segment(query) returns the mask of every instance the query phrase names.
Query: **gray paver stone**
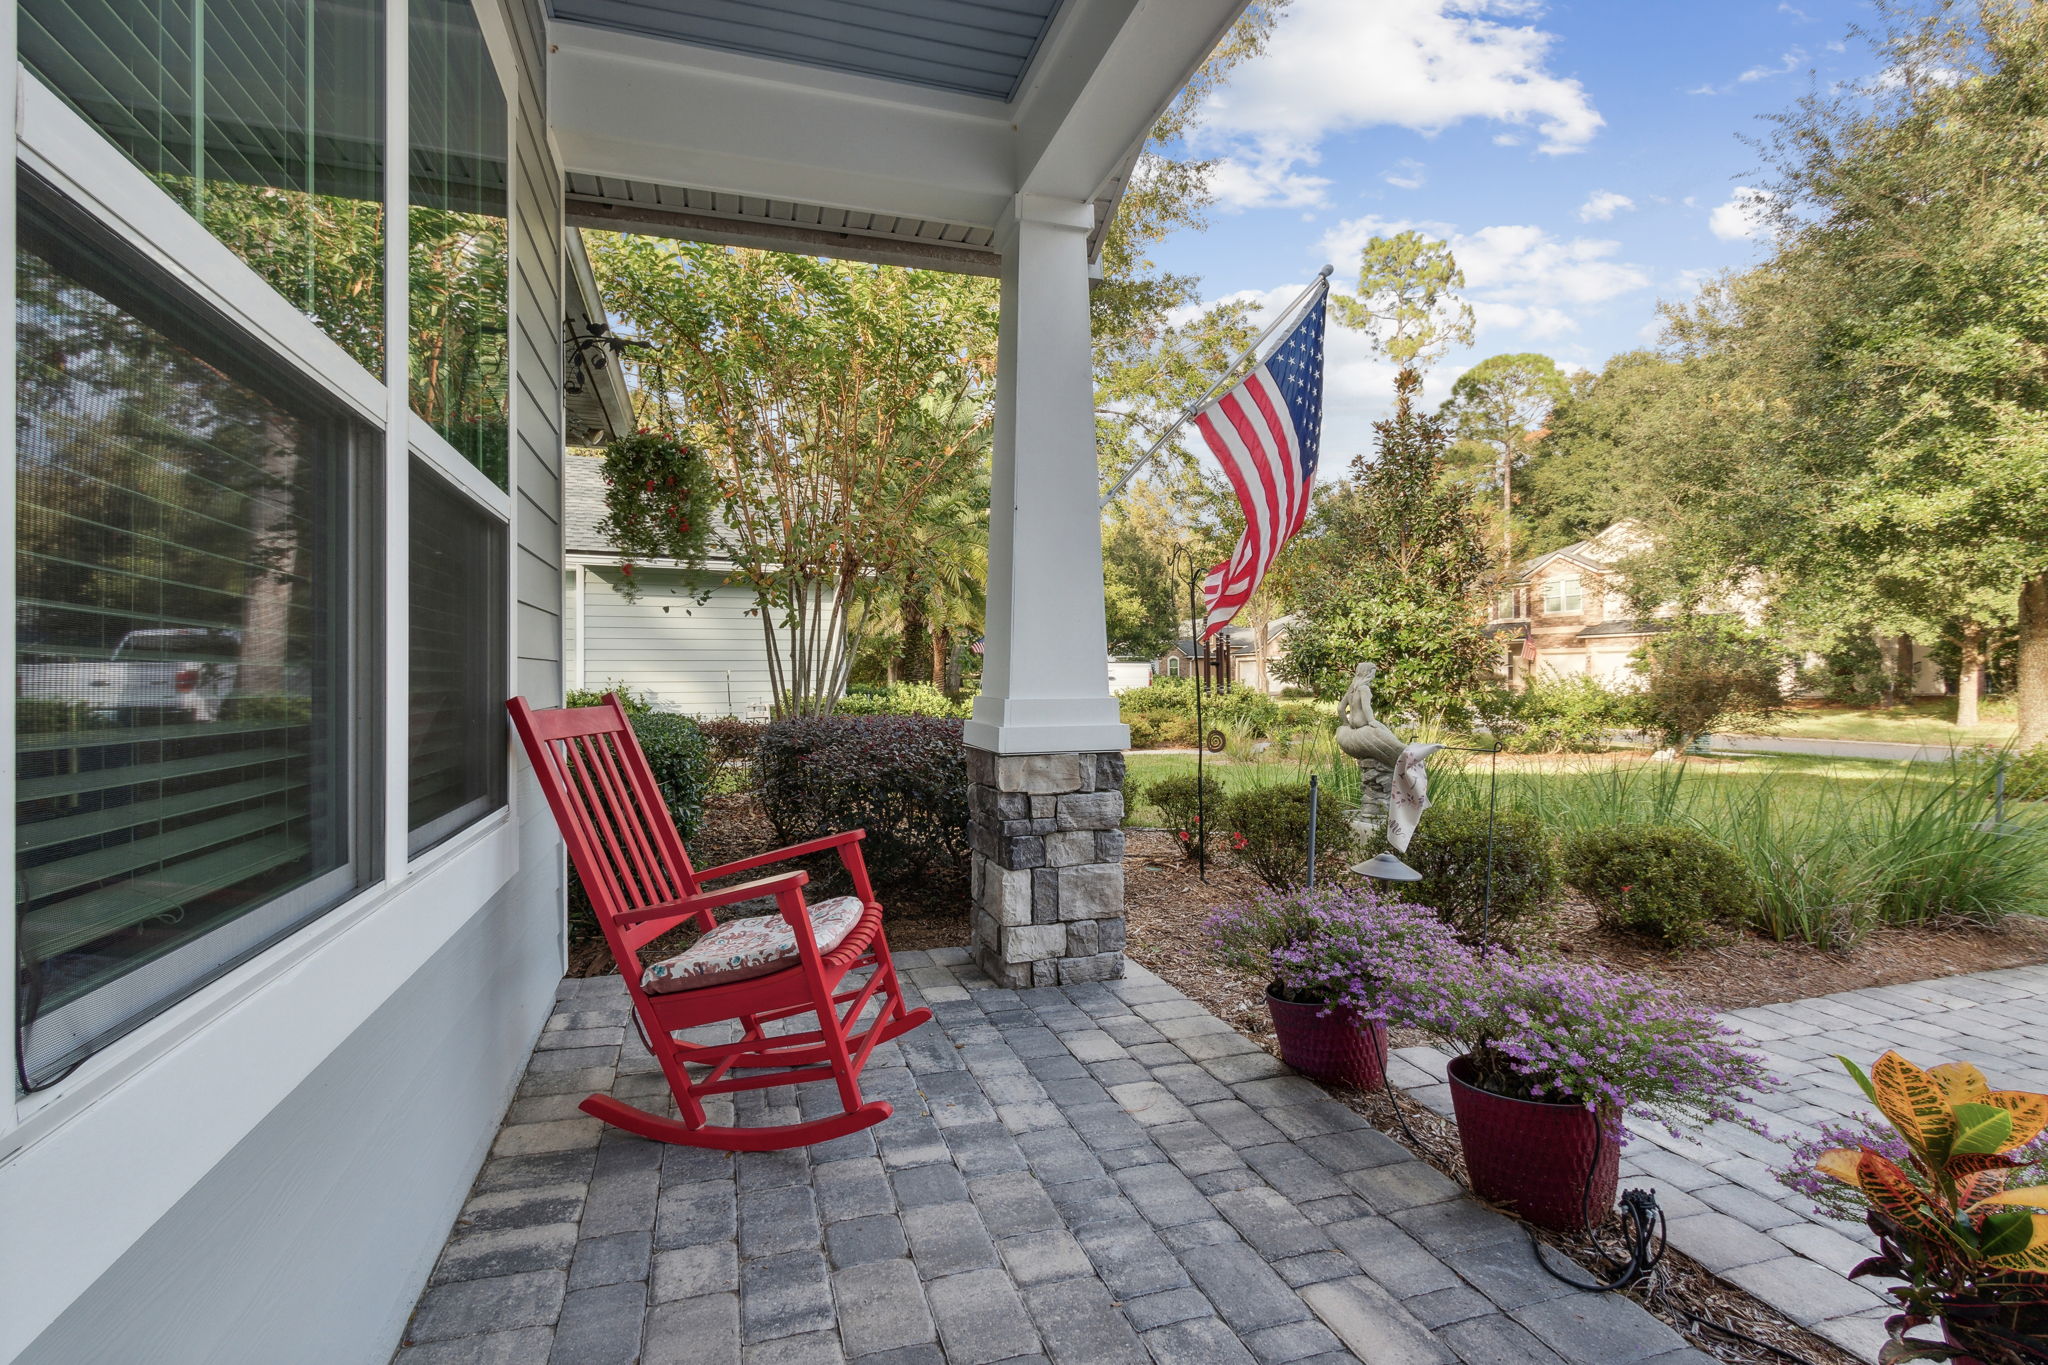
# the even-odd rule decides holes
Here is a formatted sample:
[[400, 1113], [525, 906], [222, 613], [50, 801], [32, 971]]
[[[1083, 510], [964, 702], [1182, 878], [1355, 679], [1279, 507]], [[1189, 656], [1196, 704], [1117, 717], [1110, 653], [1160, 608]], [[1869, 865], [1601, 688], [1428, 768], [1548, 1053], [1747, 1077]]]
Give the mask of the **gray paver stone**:
[[929, 1342], [936, 1338], [936, 1328], [924, 1298], [916, 1268], [907, 1259], [867, 1262], [834, 1273], [831, 1281], [838, 1312], [838, 1325], [847, 1355], [857, 1356]]
[[737, 1252], [732, 1243], [708, 1243], [700, 1245], [658, 1252], [654, 1259], [652, 1279], [652, 1296], [656, 1303], [711, 1294], [737, 1292], [739, 1285]]
[[1146, 1332], [1142, 1340], [1157, 1365], [1256, 1365], [1255, 1359], [1235, 1334], [1218, 1319], [1211, 1317], [1184, 1320]]
[[1441, 1260], [1384, 1218], [1372, 1217], [1327, 1225], [1326, 1230], [1339, 1247], [1378, 1283], [1397, 1296], [1403, 1298], [1451, 1287], [1461, 1282], [1458, 1275]]
[[1353, 1354], [1366, 1361], [1400, 1361], [1407, 1365], [1425, 1365], [1453, 1360], [1450, 1351], [1411, 1315], [1387, 1291], [1363, 1275], [1349, 1280], [1332, 1281], [1307, 1287], [1300, 1296]]
[[577, 1245], [570, 1269], [568, 1285], [572, 1291], [632, 1281], [645, 1282], [649, 1276], [651, 1253], [651, 1234], [646, 1231], [619, 1233], [581, 1240]]
[[1556, 1353], [1547, 1348], [1520, 1324], [1505, 1316], [1496, 1314], [1455, 1323], [1441, 1330], [1443, 1339], [1466, 1365], [1563, 1365]]
[[434, 1273], [432, 1283], [496, 1278], [531, 1271], [567, 1268], [575, 1248], [575, 1224], [561, 1223], [529, 1227], [518, 1227], [461, 1236], [449, 1242]]
[[475, 1335], [522, 1327], [551, 1325], [558, 1315], [567, 1284], [564, 1271], [534, 1271], [491, 1279], [461, 1281], [429, 1289], [419, 1304], [405, 1335], [410, 1343]]
[[546, 1365], [552, 1348], [553, 1332], [549, 1327], [529, 1327], [514, 1330], [426, 1343], [400, 1349], [391, 1365]]
[[998, 1242], [998, 1251], [1013, 1281], [1022, 1288], [1080, 1276], [1094, 1277], [1094, 1270], [1089, 1259], [1073, 1235], [1062, 1227], [1010, 1236]]
[[1721, 1274], [1738, 1267], [1778, 1259], [1783, 1253], [1783, 1244], [1725, 1214], [1708, 1213], [1669, 1221], [1666, 1231], [1669, 1244], [1698, 1262], [1712, 1273]]
[[971, 1202], [923, 1207], [906, 1212], [901, 1220], [911, 1247], [913, 1259], [926, 1279], [994, 1267], [998, 1262], [994, 1245]]
[[549, 1365], [638, 1365], [647, 1301], [646, 1286], [636, 1282], [613, 1284], [570, 1292], [564, 1300]]
[[892, 1215], [872, 1215], [829, 1225], [827, 1232], [828, 1254], [834, 1269], [842, 1269], [870, 1262], [896, 1259], [908, 1255], [908, 1246], [901, 1220]]
[[755, 1344], [743, 1349], [743, 1365], [844, 1365], [846, 1358], [837, 1332], [822, 1331]]
[[1212, 1203], [1217, 1212], [1230, 1222], [1253, 1248], [1270, 1261], [1330, 1249], [1333, 1244], [1319, 1226], [1299, 1212], [1295, 1204], [1270, 1188], [1258, 1187], [1213, 1196]]
[[645, 1329], [642, 1365], [740, 1365], [740, 1304], [736, 1294], [716, 1294], [662, 1303], [649, 1314]]
[[741, 1277], [741, 1302], [744, 1339], [749, 1343], [829, 1328], [832, 1323], [833, 1308], [824, 1259], [817, 1251], [790, 1253], [743, 1263]]
[[1678, 1334], [1632, 1301], [1613, 1294], [1577, 1294], [1515, 1309], [1512, 1316], [1548, 1347], [1575, 1365], [1630, 1365], [1685, 1346]]
[[1000, 1270], [983, 1270], [942, 1278], [927, 1285], [930, 1306], [949, 1365], [985, 1365], [1038, 1351], [1040, 1342], [1014, 1286]]
[[739, 1244], [742, 1257], [751, 1259], [818, 1247], [822, 1237], [815, 1197], [807, 1185], [749, 1191], [739, 1196]]
[[1874, 1293], [1809, 1260], [1789, 1255], [1777, 1260], [1741, 1267], [1725, 1272], [1725, 1278], [1761, 1299], [1802, 1326], [1871, 1310], [1885, 1302]]
[[1156, 1234], [1142, 1224], [1098, 1224], [1077, 1229], [1075, 1235], [1105, 1286], [1120, 1299], [1131, 1300], [1183, 1287], [1189, 1282], [1185, 1269]]
[[1124, 1300], [1122, 1310], [1135, 1329], [1142, 1332], [1171, 1323], [1213, 1316], [1214, 1308], [1200, 1292], [1191, 1288], [1181, 1288]]
[[1180, 1257], [1191, 1278], [1216, 1307], [1220, 1315], [1242, 1334], [1308, 1316], [1302, 1301], [1256, 1253], [1239, 1241], [1189, 1248]]
[[1058, 1365], [1143, 1365], [1147, 1358], [1128, 1322], [1117, 1311], [1104, 1287], [1091, 1279], [1070, 1279], [1024, 1289], [1024, 1300], [1043, 1341], [1046, 1355]]

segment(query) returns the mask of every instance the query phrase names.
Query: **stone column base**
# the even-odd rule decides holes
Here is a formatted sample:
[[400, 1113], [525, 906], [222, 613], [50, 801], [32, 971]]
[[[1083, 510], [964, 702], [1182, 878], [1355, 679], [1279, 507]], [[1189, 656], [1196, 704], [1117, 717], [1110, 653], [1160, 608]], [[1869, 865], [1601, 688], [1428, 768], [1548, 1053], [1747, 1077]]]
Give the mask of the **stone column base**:
[[973, 900], [971, 950], [978, 967], [997, 984], [1013, 988], [1109, 980], [1123, 976], [1125, 935], [1123, 893], [1123, 757], [1120, 752], [1004, 756], [969, 746], [971, 871]]

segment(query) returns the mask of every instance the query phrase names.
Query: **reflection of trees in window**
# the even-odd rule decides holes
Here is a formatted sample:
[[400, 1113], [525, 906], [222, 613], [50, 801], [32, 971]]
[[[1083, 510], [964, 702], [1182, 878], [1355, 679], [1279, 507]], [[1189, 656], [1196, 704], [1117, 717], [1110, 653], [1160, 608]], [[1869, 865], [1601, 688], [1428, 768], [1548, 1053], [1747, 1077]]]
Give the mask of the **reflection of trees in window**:
[[454, 447], [501, 487], [505, 485], [508, 442], [507, 308], [509, 283], [506, 222], [501, 217], [414, 206], [410, 211], [411, 407]]
[[18, 6], [21, 54], [29, 67], [280, 293], [314, 320], [374, 375], [383, 365], [382, 245], [384, 224], [383, 7], [379, 0], [163, 0], [107, 7], [87, 0], [25, 0]]
[[412, 409], [500, 487], [506, 486], [509, 433], [507, 162], [508, 119], [504, 93], [469, 0], [412, 0], [408, 7], [409, 57], [409, 147], [410, 401]]

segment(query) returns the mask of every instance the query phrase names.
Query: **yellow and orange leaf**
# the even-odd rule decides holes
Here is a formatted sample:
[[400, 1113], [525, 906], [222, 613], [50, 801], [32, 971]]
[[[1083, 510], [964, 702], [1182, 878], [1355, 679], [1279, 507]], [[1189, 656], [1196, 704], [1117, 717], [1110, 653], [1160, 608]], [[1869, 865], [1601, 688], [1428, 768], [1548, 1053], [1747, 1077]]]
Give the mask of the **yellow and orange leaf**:
[[2012, 1150], [2030, 1143], [2044, 1131], [2048, 1131], [2048, 1096], [2030, 1092], [2002, 1091], [1989, 1091], [1975, 1102], [2011, 1111], [2013, 1115], [2013, 1129], [2004, 1150]]
[[1825, 1151], [1816, 1159], [1815, 1166], [1818, 1172], [1848, 1185], [1859, 1186], [1858, 1169], [1863, 1151], [1857, 1148], [1845, 1148]]
[[2032, 1217], [2032, 1237], [2023, 1250], [1986, 1256], [1987, 1263], [2006, 1269], [2048, 1274], [2048, 1214], [2035, 1213]]
[[1967, 1062], [1949, 1062], [1929, 1068], [1927, 1074], [1935, 1081], [1951, 1104], [1982, 1100], [1990, 1088], [1987, 1080], [1977, 1067]]
[[1857, 1169], [1858, 1185], [1872, 1207], [1910, 1230], [1946, 1241], [1952, 1239], [1950, 1232], [1941, 1219], [1928, 1210], [1925, 1193], [1914, 1184], [1898, 1166], [1886, 1157], [1866, 1149], [1860, 1153]]
[[1972, 1211], [1993, 1205], [2020, 1206], [2048, 1210], [2048, 1186], [2029, 1186], [2005, 1191], [1977, 1200], [1972, 1206]]
[[1870, 1076], [1879, 1108], [1912, 1148], [1939, 1161], [1945, 1158], [1954, 1135], [1954, 1116], [1942, 1088], [1930, 1075], [1895, 1051], [1888, 1051], [1873, 1064]]

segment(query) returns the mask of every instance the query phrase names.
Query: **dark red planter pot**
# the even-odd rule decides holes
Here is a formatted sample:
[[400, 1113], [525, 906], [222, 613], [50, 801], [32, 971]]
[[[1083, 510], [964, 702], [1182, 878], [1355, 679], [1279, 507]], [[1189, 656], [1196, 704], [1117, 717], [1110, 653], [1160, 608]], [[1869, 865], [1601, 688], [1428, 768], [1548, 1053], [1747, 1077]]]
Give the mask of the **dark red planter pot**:
[[[1575, 1231], [1604, 1221], [1615, 1205], [1620, 1145], [1605, 1135], [1593, 1113], [1578, 1105], [1516, 1099], [1487, 1092], [1473, 1083], [1474, 1072], [1468, 1056], [1450, 1062], [1449, 1077], [1455, 1115], [1472, 1187], [1480, 1197], [1510, 1208], [1534, 1224], [1558, 1231]], [[1592, 1173], [1591, 1190], [1587, 1189], [1589, 1167]]]
[[1269, 987], [1266, 996], [1284, 1062], [1304, 1074], [1370, 1091], [1384, 1087], [1388, 1046], [1384, 1021], [1364, 1015], [1353, 1006], [1293, 1003], [1277, 997]]

